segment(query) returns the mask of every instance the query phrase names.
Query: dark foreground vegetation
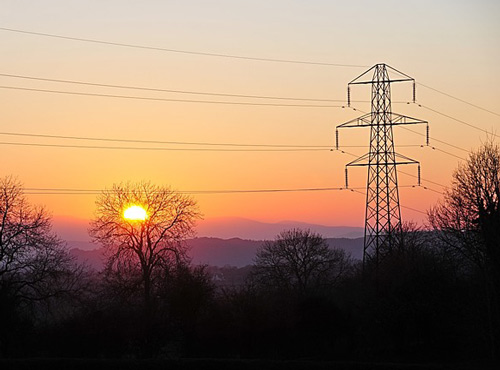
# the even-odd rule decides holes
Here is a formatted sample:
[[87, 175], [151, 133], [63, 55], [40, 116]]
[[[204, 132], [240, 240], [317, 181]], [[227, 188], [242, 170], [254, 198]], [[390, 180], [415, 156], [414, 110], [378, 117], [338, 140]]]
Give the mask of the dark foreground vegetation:
[[[189, 198], [143, 183], [137, 192], [130, 185], [118, 186], [98, 200], [98, 215], [91, 227], [91, 235], [109, 251], [106, 267], [102, 272], [92, 271], [70, 259], [61, 242], [52, 233], [44, 211], [27, 206], [18, 184], [10, 178], [2, 179], [0, 261], [0, 367], [29, 368], [36, 364], [59, 368], [154, 369], [158, 368], [277, 369], [344, 369], [413, 368], [417, 369], [478, 368], [494, 366], [499, 354], [500, 238], [500, 149], [491, 143], [470, 156], [469, 162], [456, 171], [453, 184], [441, 203], [429, 212], [429, 229], [424, 231], [409, 224], [381, 251], [379, 264], [354, 262], [344, 251], [329, 249], [323, 237], [305, 230], [287, 230], [260, 248], [247, 283], [241, 286], [217, 288], [204, 267], [190, 265], [182, 240], [190, 233], [197, 210]], [[142, 223], [125, 223], [117, 211], [129, 203], [147, 204], [152, 216]]]
[[0, 360], [1, 368], [7, 370], [11, 369], [22, 370], [45, 368], [56, 370], [70, 369], [75, 370], [99, 369], [108, 370], [159, 370], [163, 369], [176, 370], [296, 370], [418, 370], [460, 370], [497, 369], [493, 365], [481, 364], [476, 363], [472, 364], [412, 364], [390, 363], [352, 362], [308, 360], [259, 360], [217, 359], [179, 359], [175, 360], [161, 359], [144, 359], [140, 360], [122, 359], [46, 359], [37, 358], [33, 359]]

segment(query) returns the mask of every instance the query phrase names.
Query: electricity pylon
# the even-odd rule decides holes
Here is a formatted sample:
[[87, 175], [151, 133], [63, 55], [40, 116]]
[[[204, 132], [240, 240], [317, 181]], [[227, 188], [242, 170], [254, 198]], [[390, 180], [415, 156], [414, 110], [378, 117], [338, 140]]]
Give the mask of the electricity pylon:
[[[421, 124], [427, 124], [427, 145], [428, 143], [428, 122], [399, 114], [393, 113], [391, 107], [391, 95], [390, 84], [396, 82], [413, 82], [413, 101], [415, 101], [415, 80], [409, 76], [385, 64], [376, 64], [348, 84], [348, 106], [350, 106], [350, 85], [371, 84], [371, 112], [355, 119], [340, 125], [336, 129], [336, 146], [338, 150], [338, 128], [370, 127], [370, 144], [368, 153], [348, 163], [345, 168], [346, 182], [346, 189], [348, 185], [348, 167], [357, 166], [368, 166], [368, 173], [366, 193], [366, 208], [364, 242], [363, 264], [372, 263], [377, 267], [386, 253], [390, 251], [394, 245], [396, 236], [401, 232], [401, 219], [397, 172], [397, 166], [405, 164], [418, 164], [418, 182], [420, 186], [420, 163], [414, 160], [395, 152], [393, 133], [393, 126], [398, 125]], [[372, 71], [373, 73], [371, 80], [366, 79]]]

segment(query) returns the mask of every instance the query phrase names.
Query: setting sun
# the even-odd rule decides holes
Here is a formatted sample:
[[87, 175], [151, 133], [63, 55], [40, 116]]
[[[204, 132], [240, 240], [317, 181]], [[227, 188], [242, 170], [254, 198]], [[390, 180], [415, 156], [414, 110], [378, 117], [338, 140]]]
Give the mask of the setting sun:
[[147, 217], [147, 213], [145, 209], [140, 206], [135, 205], [129, 207], [124, 211], [123, 216], [125, 219], [132, 220], [145, 220]]

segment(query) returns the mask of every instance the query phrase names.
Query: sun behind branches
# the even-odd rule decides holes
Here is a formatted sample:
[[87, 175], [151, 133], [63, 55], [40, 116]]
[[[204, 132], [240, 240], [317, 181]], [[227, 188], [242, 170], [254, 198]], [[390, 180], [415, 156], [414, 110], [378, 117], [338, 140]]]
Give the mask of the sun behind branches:
[[124, 214], [123, 212], [123, 217], [128, 220], [136, 220], [145, 221], [148, 216], [146, 210], [141, 206], [136, 205], [132, 205], [125, 209]]

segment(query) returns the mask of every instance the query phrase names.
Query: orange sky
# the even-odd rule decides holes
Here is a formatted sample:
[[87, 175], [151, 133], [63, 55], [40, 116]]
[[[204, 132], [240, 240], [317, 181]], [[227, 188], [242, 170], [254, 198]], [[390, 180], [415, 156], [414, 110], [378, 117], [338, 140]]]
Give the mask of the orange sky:
[[[358, 1], [351, 5], [328, 1], [181, 1], [50, 1], [9, 1], [2, 4], [0, 27], [125, 43], [204, 52], [346, 64], [372, 65], [383, 61], [408, 74], [419, 82], [498, 112], [500, 93], [499, 3], [492, 1], [421, 1], [412, 3], [382, 0], [374, 10], [372, 1]], [[0, 89], [2, 132], [149, 140], [263, 144], [334, 145], [334, 127], [361, 114], [348, 109], [225, 105], [76, 96]], [[337, 151], [299, 152], [206, 152], [85, 149], [12, 146], [6, 142], [94, 145], [135, 145], [19, 137], [0, 135], [1, 175], [15, 175], [29, 188], [59, 188], [102, 189], [116, 182], [148, 180], [181, 190], [274, 189], [341, 187], [344, 183], [344, 165], [353, 158]], [[119, 47], [0, 31], [2, 58], [0, 73], [111, 84], [222, 93], [328, 99], [346, 99], [346, 84], [365, 69], [357, 68], [250, 61]], [[334, 225], [362, 226], [364, 221], [364, 196], [348, 191], [253, 194], [208, 194], [195, 196], [206, 218], [235, 216], [265, 221], [294, 220]], [[486, 134], [418, 106], [395, 103], [393, 111], [430, 121], [431, 137], [467, 149], [478, 147]], [[498, 134], [500, 118], [420, 86], [416, 95], [421, 104]], [[398, 151], [421, 162], [423, 184], [436, 190], [448, 184], [459, 159], [430, 148], [401, 147]], [[185, 95], [69, 85], [0, 77], [0, 85], [44, 89], [163, 98], [254, 102], [258, 100]], [[53, 215], [89, 219], [94, 211], [94, 195], [30, 195], [30, 201], [45, 205]], [[405, 187], [400, 190], [402, 205], [425, 212], [441, 196], [427, 189]], [[341, 145], [368, 145], [368, 129], [342, 130]], [[425, 139], [396, 127], [396, 144], [423, 144]], [[393, 88], [393, 101], [404, 102], [411, 98], [411, 84]], [[365, 187], [366, 168], [351, 170], [350, 186]], [[430, 139], [433, 146], [464, 158], [467, 153]], [[351, 92], [354, 100], [369, 100], [370, 89], [357, 87]], [[403, 218], [422, 222], [426, 216], [403, 207]], [[400, 173], [401, 185], [415, 185], [416, 179]], [[408, 166], [400, 170], [416, 175], [416, 169]], [[360, 156], [366, 148], [348, 148]], [[369, 110], [368, 103], [355, 103], [360, 109]], [[425, 127], [411, 128], [425, 134]]]

